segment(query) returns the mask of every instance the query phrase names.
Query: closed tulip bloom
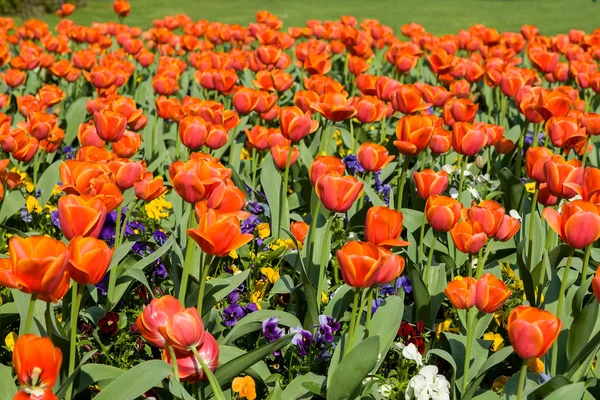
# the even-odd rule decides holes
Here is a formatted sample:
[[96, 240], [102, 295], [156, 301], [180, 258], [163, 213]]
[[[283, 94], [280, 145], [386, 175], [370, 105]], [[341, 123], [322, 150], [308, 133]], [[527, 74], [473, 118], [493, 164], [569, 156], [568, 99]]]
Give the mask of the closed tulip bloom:
[[452, 145], [455, 151], [460, 154], [468, 157], [479, 153], [487, 143], [488, 138], [486, 132], [478, 126], [475, 127], [468, 123], [464, 122], [456, 122], [453, 127], [452, 132]]
[[432, 153], [437, 156], [448, 152], [452, 146], [452, 133], [442, 127], [435, 127], [431, 138], [428, 146]]
[[126, 159], [118, 159], [109, 163], [108, 166], [114, 176], [119, 189], [124, 190], [128, 189], [134, 186], [134, 183], [145, 176], [146, 165], [145, 161], [137, 162]]
[[0, 263], [0, 286], [18, 289], [22, 292], [36, 295], [39, 299], [50, 302], [56, 301], [64, 296], [66, 290], [62, 291], [66, 275], [66, 282], [68, 288], [68, 276], [66, 270], [69, 254], [66, 246], [60, 241], [42, 236], [34, 236], [23, 238], [15, 236], [9, 240], [8, 248], [9, 254], [9, 259], [3, 259]]
[[463, 219], [475, 222], [479, 222], [482, 226], [483, 232], [489, 237], [494, 236], [498, 229], [502, 221], [505, 214], [505, 209], [498, 202], [491, 200], [485, 200], [477, 205], [473, 205], [470, 209], [462, 209]]
[[[286, 168], [288, 157], [290, 150], [290, 146], [286, 145], [279, 145], [271, 147], [270, 151], [274, 161], [276, 165], [280, 170], [284, 170]], [[299, 156], [299, 151], [296, 147], [292, 146], [291, 149], [291, 155], [289, 163], [290, 167], [296, 162]]]
[[94, 113], [94, 123], [98, 135], [102, 140], [110, 142], [116, 142], [121, 139], [127, 126], [127, 119], [123, 114], [107, 110], [105, 110]]
[[591, 285], [592, 287], [593, 292], [597, 300], [600, 302], [600, 266], [599, 266], [596, 271], [595, 275], [592, 279]]
[[304, 244], [307, 235], [309, 230], [309, 225], [306, 223], [302, 221], [296, 222], [295, 221], [290, 223], [290, 231], [293, 235], [296, 240], [302, 245]]
[[146, 173], [142, 179], [138, 180], [134, 183], [134, 188], [137, 199], [143, 200], [147, 202], [151, 201], [159, 197], [168, 190], [164, 185], [162, 177], [158, 177], [154, 178], [151, 173]]
[[185, 201], [189, 203], [194, 203], [208, 198], [212, 190], [224, 179], [230, 177], [231, 171], [226, 170], [223, 166], [215, 162], [209, 160], [193, 158], [186, 162], [177, 161], [169, 167], [169, 172], [173, 187], [177, 193]]
[[460, 213], [463, 206], [456, 200], [446, 196], [432, 195], [428, 199], [426, 204], [425, 211], [427, 222], [435, 231], [444, 232], [450, 231], [458, 222], [460, 218]]
[[435, 107], [441, 107], [452, 97], [452, 93], [449, 92], [445, 87], [441, 86], [434, 86], [426, 84], [418, 81], [415, 85], [421, 92], [425, 101], [432, 104]]
[[334, 172], [329, 172], [320, 177], [316, 183], [315, 190], [324, 207], [330, 211], [344, 213], [348, 211], [356, 200], [359, 198], [363, 191], [364, 183], [358, 181], [357, 177], [351, 176], [340, 176]]
[[586, 113], [581, 116], [581, 124], [583, 128], [585, 128], [588, 135], [600, 135], [600, 114], [592, 113]]
[[142, 142], [142, 138], [140, 134], [127, 130], [126, 130], [122, 137], [117, 142], [113, 142], [112, 147], [113, 151], [118, 157], [123, 158], [132, 158], [136, 154], [140, 147]]
[[393, 92], [391, 96], [391, 102], [394, 110], [399, 111], [404, 114], [412, 114], [429, 108], [432, 104], [424, 103], [423, 104], [421, 91], [416, 87], [412, 85], [401, 85], [398, 89]]
[[467, 122], [469, 123], [474, 121], [478, 108], [478, 104], [473, 103], [470, 99], [462, 98], [460, 99], [456, 99], [446, 103], [445, 110], [447, 108], [452, 118], [456, 122]]
[[384, 102], [373, 96], [364, 96], [359, 99], [355, 105], [357, 111], [356, 118], [364, 124], [367, 123], [371, 123], [382, 120], [384, 116], [385, 117], [387, 110], [386, 104]]
[[[226, 179], [214, 189], [206, 202], [206, 207], [213, 209], [222, 214], [229, 215], [233, 215], [237, 217], [241, 220], [246, 219], [250, 214], [250, 213], [242, 211], [246, 203], [246, 198], [243, 192], [234, 185], [233, 181]], [[196, 214], [199, 220], [203, 213], [199, 211], [200, 205], [204, 202], [198, 202], [196, 205]]]
[[483, 274], [478, 280], [476, 287], [476, 291], [475, 306], [481, 311], [489, 314], [494, 313], [501, 308], [512, 293], [507, 287], [505, 283], [492, 274]]
[[377, 246], [388, 248], [408, 245], [409, 243], [399, 239], [402, 231], [403, 215], [400, 211], [397, 211], [384, 206], [378, 206], [369, 208], [367, 213], [364, 231], [365, 237], [367, 241]]
[[198, 311], [195, 307], [191, 307], [175, 313], [169, 317], [166, 324], [158, 327], [160, 333], [165, 338], [166, 342], [176, 350], [182, 352], [186, 352], [193, 348], [200, 346], [204, 339], [205, 330]]
[[241, 114], [248, 114], [254, 110], [259, 100], [257, 91], [251, 88], [244, 88], [246, 87], [238, 89], [233, 96], [232, 103], [237, 112]]
[[258, 150], [265, 150], [269, 148], [267, 140], [268, 135], [269, 131], [265, 126], [256, 125], [250, 130], [246, 129], [245, 133], [247, 137], [249, 145]]
[[309, 174], [311, 182], [314, 187], [320, 177], [329, 172], [332, 172], [342, 176], [345, 170], [345, 165], [342, 160], [337, 157], [333, 156], [328, 156], [318, 155], [314, 160], [310, 167]]
[[544, 172], [548, 189], [552, 195], [561, 198], [570, 199], [580, 192], [583, 175], [583, 169], [581, 161], [574, 159], [566, 161], [559, 154], [549, 159], [544, 165]]
[[62, 359], [62, 353], [60, 349], [54, 346], [51, 339], [47, 337], [39, 337], [33, 334], [27, 334], [19, 336], [15, 342], [12, 356], [13, 366], [20, 385], [23, 388], [15, 395], [14, 399], [49, 400], [58, 398], [51, 392], [60, 373]]
[[529, 306], [522, 305], [517, 307], [510, 313], [507, 324], [507, 328], [510, 341], [517, 355], [524, 359], [543, 357], [551, 347], [557, 339], [562, 327], [562, 321], [550, 312]]
[[208, 209], [206, 213], [200, 218], [199, 228], [186, 230], [187, 234], [195, 241], [205, 253], [216, 256], [223, 257], [254, 239], [252, 234], [242, 234], [240, 231], [240, 223], [238, 218], [233, 216], [225, 216], [212, 209]]
[[449, 182], [447, 173], [441, 170], [437, 172], [431, 169], [425, 169], [422, 171], [413, 173], [413, 178], [419, 197], [426, 200], [433, 195], [441, 195], [446, 189]]
[[310, 112], [303, 113], [298, 107], [293, 106], [291, 107], [282, 107], [279, 114], [281, 130], [282, 135], [287, 139], [297, 142], [301, 140], [309, 134], [317, 130], [318, 126], [318, 121], [312, 120]]
[[128, 16], [131, 10], [131, 6], [129, 2], [125, 0], [115, 0], [113, 3], [113, 9], [115, 13], [122, 17], [124, 17]]
[[30, 129], [30, 134], [38, 140], [42, 140], [46, 139], [57, 126], [57, 117], [53, 114], [48, 114], [41, 112], [35, 112], [29, 117]]
[[593, 203], [600, 203], [600, 169], [592, 167], [586, 167], [583, 175], [582, 186], [582, 191], [581, 195], [583, 200], [589, 201]]
[[106, 216], [107, 211], [105, 206], [101, 199], [96, 196], [82, 195], [83, 196], [71, 195], [67, 195], [60, 198], [58, 202], [58, 212], [61, 228], [66, 238], [70, 240], [77, 236], [92, 237], [98, 237], [102, 229]]
[[[400, 275], [404, 268], [404, 259], [399, 256], [395, 256], [386, 253], [379, 249], [374, 244], [357, 241], [350, 241], [343, 246], [336, 254], [337, 259], [342, 275], [344, 282], [350, 286], [366, 288], [378, 283], [384, 284], [389, 282]], [[389, 279], [387, 282], [382, 282]]]
[[204, 145], [208, 135], [208, 131], [210, 130], [210, 126], [202, 117], [196, 116], [186, 116], [179, 122], [179, 135], [182, 143], [191, 150], [196, 150], [200, 148]]
[[136, 321], [136, 326], [146, 341], [152, 345], [160, 348], [164, 347], [166, 342], [165, 338], [158, 330], [166, 326], [171, 316], [185, 309], [178, 300], [172, 296], [168, 295], [160, 298], [154, 298], [144, 309], [139, 315]]
[[113, 252], [104, 241], [96, 238], [90, 237], [85, 238], [81, 236], [77, 236], [70, 241], [68, 248], [70, 257], [67, 266], [67, 270], [71, 278], [78, 283], [84, 285], [90, 284], [94, 285], [102, 281], [112, 259]]
[[545, 162], [552, 158], [553, 154], [551, 150], [545, 147], [541, 146], [537, 146], [535, 147], [529, 147], [526, 153], [526, 169], [527, 175], [530, 179], [534, 180], [539, 183], [543, 183], [547, 181], [546, 180], [544, 169]]
[[[195, 355], [191, 352], [175, 352], [176, 360], [172, 360], [170, 352], [166, 349], [163, 353], [163, 359], [172, 365], [175, 361], [178, 367], [179, 377], [182, 382], [192, 382], [205, 381], [208, 379]], [[219, 352], [219, 346], [217, 342], [209, 332], [205, 332], [203, 339], [202, 344], [196, 349], [203, 361], [212, 372], [218, 367]]]
[[571, 117], [566, 116], [564, 117], [553, 117], [548, 120], [546, 124], [546, 132], [554, 146], [566, 149], [571, 149], [578, 145], [581, 142], [585, 142], [587, 139], [585, 128], [580, 128], [578, 121]]
[[379, 144], [365, 143], [359, 147], [357, 154], [358, 159], [361, 165], [366, 171], [375, 172], [379, 171], [382, 169], [394, 159], [394, 156], [389, 156], [388, 150], [383, 146]]
[[15, 88], [19, 86], [25, 82], [26, 78], [26, 72], [15, 69], [9, 69], [2, 75], [2, 79], [7, 86], [11, 88]]
[[397, 140], [393, 143], [398, 149], [400, 153], [406, 156], [412, 156], [418, 154], [426, 148], [433, 134], [434, 129], [435, 119], [430, 116], [420, 115], [413, 116], [405, 116], [400, 119], [396, 126], [396, 136]]
[[576, 200], [571, 202], [567, 202], [562, 205], [561, 213], [549, 207], [543, 210], [543, 215], [550, 226], [560, 237], [566, 244], [575, 249], [582, 249], [593, 243], [600, 238], [600, 208], [595, 204], [581, 200]]
[[505, 214], [503, 217], [501, 222], [493, 238], [499, 241], [504, 242], [509, 240], [520, 230], [521, 224], [519, 220], [515, 218]]
[[478, 253], [481, 248], [487, 243], [488, 238], [484, 231], [482, 223], [472, 221], [466, 222], [461, 221], [452, 228], [451, 235], [456, 248], [463, 253], [474, 254]]
[[456, 309], [468, 309], [474, 306], [476, 301], [476, 295], [477, 281], [471, 277], [459, 277], [448, 283], [447, 287], [444, 289], [444, 293]]

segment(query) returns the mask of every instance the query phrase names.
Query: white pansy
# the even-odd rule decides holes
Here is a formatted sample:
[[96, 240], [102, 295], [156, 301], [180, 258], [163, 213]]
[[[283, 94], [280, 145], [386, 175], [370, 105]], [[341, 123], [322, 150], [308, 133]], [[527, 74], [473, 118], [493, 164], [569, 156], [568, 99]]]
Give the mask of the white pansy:
[[471, 193], [472, 197], [476, 199], [477, 200], [481, 200], [481, 197], [479, 193], [476, 189], [472, 187], [468, 187], [467, 190]]
[[445, 376], [438, 374], [438, 367], [431, 365], [421, 368], [418, 375], [414, 376], [409, 382], [405, 395], [405, 400], [410, 400], [414, 399], [419, 400], [437, 399], [446, 400], [450, 400], [450, 384]]
[[401, 353], [405, 346], [403, 343], [399, 342], [394, 342], [393, 345], [393, 349], [398, 352]]
[[454, 169], [452, 165], [448, 164], [444, 164], [446, 165], [442, 166], [442, 171], [443, 171], [450, 175], [454, 173]]
[[405, 358], [416, 362], [420, 368], [423, 364], [422, 360], [422, 356], [418, 350], [418, 348], [412, 343], [407, 344], [402, 351], [402, 354]]
[[390, 396], [392, 392], [392, 386], [389, 384], [384, 384], [380, 386], [379, 385], [378, 391], [380, 394], [386, 398]]
[[457, 189], [453, 187], [449, 189], [449, 193], [450, 195], [453, 199], [457, 199], [459, 197], [459, 193]]
[[510, 216], [520, 221], [522, 221], [522, 217], [521, 216], [516, 210], [512, 209], [511, 209], [509, 213]]

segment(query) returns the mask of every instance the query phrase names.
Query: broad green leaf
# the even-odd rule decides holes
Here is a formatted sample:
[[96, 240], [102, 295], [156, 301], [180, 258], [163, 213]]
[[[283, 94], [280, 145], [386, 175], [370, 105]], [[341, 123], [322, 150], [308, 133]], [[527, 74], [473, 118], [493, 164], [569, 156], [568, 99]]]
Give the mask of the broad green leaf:
[[6, 195], [1, 203], [0, 212], [0, 224], [3, 223], [18, 212], [25, 205], [26, 201], [21, 192], [17, 190], [13, 190]]
[[503, 193], [503, 206], [508, 210], [512, 209], [519, 210], [521, 209], [521, 205], [527, 195], [527, 192], [524, 185], [519, 178], [514, 175], [509, 169], [503, 168], [498, 174], [498, 175]]
[[270, 295], [277, 294], [290, 294], [297, 287], [295, 287], [292, 279], [289, 275], [285, 274], [280, 277], [274, 284], [270, 291], [269, 290]]
[[130, 399], [134, 399], [141, 395], [153, 387], [161, 383], [164, 378], [173, 373], [172, 365], [160, 360], [151, 360], [139, 364], [118, 377], [98, 394], [94, 399], [99, 400]]
[[[260, 178], [261, 185], [265, 193], [271, 214], [271, 231], [274, 237], [281, 227], [289, 227], [289, 216], [286, 208], [280, 213], [282, 182], [282, 178], [276, 166], [270, 153], [263, 159]], [[279, 220], [281, 214], [282, 221]]]
[[87, 115], [86, 108], [87, 98], [83, 97], [76, 100], [67, 107], [65, 115], [66, 124], [65, 137], [64, 143], [70, 145], [72, 144], [77, 135], [80, 125], [84, 122]]
[[38, 200], [40, 206], [44, 207], [47, 203], [51, 196], [54, 188], [57, 184], [59, 179], [59, 166], [62, 162], [62, 160], [58, 160], [52, 164], [48, 167], [46, 169], [40, 177], [35, 191], [42, 191]]
[[[220, 351], [219, 356], [219, 365], [223, 365], [230, 361], [235, 359], [247, 353], [247, 352], [236, 347], [226, 345], [222, 345], [218, 347]], [[271, 374], [271, 373], [266, 364], [262, 361], [258, 361], [258, 362], [248, 369], [246, 373], [251, 375], [256, 379], [262, 380], [263, 382], [267, 380]]]
[[260, 310], [247, 315], [239, 321], [223, 339], [222, 344], [232, 343], [237, 339], [249, 333], [262, 329], [262, 322], [268, 318], [275, 317], [279, 319], [279, 324], [291, 328], [295, 328], [302, 325], [296, 317], [283, 311], [275, 310]]
[[571, 381], [565, 377], [561, 375], [557, 375], [546, 382], [535, 388], [527, 393], [525, 394], [535, 396], [535, 398], [545, 398], [553, 392], [564, 386], [571, 384]]
[[431, 312], [431, 297], [419, 271], [416, 266], [410, 262], [407, 262], [408, 272], [408, 276], [412, 285], [415, 304], [413, 309], [414, 313], [416, 310], [417, 319], [429, 320]]
[[15, 383], [15, 379], [12, 375], [12, 368], [4, 365], [0, 365], [0, 399], [12, 399], [17, 392], [17, 388]]
[[588, 305], [584, 307], [582, 311], [573, 322], [568, 330], [568, 336], [566, 353], [569, 361], [573, 361], [576, 357], [599, 329], [598, 324], [598, 318], [600, 311], [599, 302], [594, 298]]
[[[206, 284], [202, 310], [202, 315], [204, 315], [215, 305], [237, 288], [240, 284], [246, 280], [251, 270], [248, 269], [236, 275], [234, 275], [226, 279], [218, 278], [209, 280]], [[188, 301], [192, 297], [194, 305], [197, 300], [198, 290], [194, 290], [192, 294], [188, 297]], [[225, 283], [224, 287], [220, 284]], [[220, 281], [218, 282], [212, 282], [214, 281]]]
[[348, 310], [349, 306], [352, 302], [354, 291], [352, 287], [345, 284], [335, 291], [333, 296], [327, 305], [325, 309], [324, 314], [330, 316], [339, 321], [343, 316], [345, 311]]
[[393, 343], [399, 328], [402, 321], [404, 306], [403, 296], [394, 296], [396, 295], [387, 297], [379, 307], [373, 317], [371, 325], [371, 331], [369, 332], [369, 336], [379, 336], [380, 340], [380, 347], [378, 352], [380, 355], [380, 359], [376, 366], [379, 366], [384, 360], [386, 355]]
[[579, 382], [563, 386], [559, 388], [546, 397], [545, 396], [545, 400], [553, 400], [576, 399], [582, 399], [585, 391], [585, 385], [583, 382]]
[[379, 354], [380, 340], [379, 336], [371, 336], [361, 342], [346, 355], [335, 370], [327, 388], [327, 400], [341, 400], [357, 398], [358, 390], [362, 384], [363, 379], [376, 367]]
[[325, 389], [326, 378], [321, 375], [317, 375], [311, 372], [306, 373], [308, 374], [300, 375], [293, 379], [283, 392], [281, 399], [287, 399], [308, 400], [314, 397], [313, 391], [307, 388], [309, 382], [315, 385], [319, 385], [321, 388]]

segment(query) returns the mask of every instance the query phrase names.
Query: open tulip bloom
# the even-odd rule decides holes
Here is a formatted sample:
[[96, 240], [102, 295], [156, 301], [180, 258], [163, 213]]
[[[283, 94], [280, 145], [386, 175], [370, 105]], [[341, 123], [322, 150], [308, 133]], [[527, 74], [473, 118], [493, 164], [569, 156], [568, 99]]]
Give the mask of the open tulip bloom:
[[53, 11], [59, 24], [0, 17], [0, 260], [0, 330], [4, 345], [0, 352], [0, 393], [18, 400], [175, 398], [179, 399], [364, 398], [414, 399], [529, 398], [599, 398], [597, 356], [600, 352], [600, 244], [600, 160], [597, 149], [600, 132], [600, 29], [547, 35], [531, 24], [514, 33], [479, 24], [437, 37], [415, 22], [398, 27], [351, 16], [293, 26], [268, 11], [257, 11], [255, 21], [244, 25], [173, 15], [135, 26], [145, 11], [125, 0], [103, 4], [119, 21], [81, 25], [87, 5], [63, 3]]

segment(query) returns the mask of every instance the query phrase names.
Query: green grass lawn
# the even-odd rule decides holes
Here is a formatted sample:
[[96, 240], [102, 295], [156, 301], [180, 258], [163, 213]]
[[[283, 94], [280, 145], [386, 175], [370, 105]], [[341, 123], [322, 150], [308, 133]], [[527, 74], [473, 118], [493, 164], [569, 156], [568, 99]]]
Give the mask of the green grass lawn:
[[[600, 3], [592, 0], [328, 0], [305, 0], [301, 1], [287, 0], [131, 0], [132, 12], [125, 22], [130, 25], [148, 28], [153, 20], [169, 14], [185, 13], [194, 19], [204, 19], [229, 23], [247, 24], [253, 20], [256, 11], [266, 9], [283, 19], [285, 26], [303, 25], [307, 19], [336, 19], [343, 15], [353, 15], [359, 18], [375, 18], [399, 31], [400, 25], [414, 21], [423, 25], [434, 34], [454, 33], [475, 23], [481, 23], [501, 30], [518, 31], [523, 24], [536, 24], [543, 34], [565, 33], [572, 28], [582, 29], [588, 32], [600, 26]], [[111, 0], [88, 0], [87, 5], [76, 11], [71, 17], [79, 23], [86, 24], [116, 20]], [[45, 19], [52, 25], [59, 21], [56, 16], [49, 16]]]

